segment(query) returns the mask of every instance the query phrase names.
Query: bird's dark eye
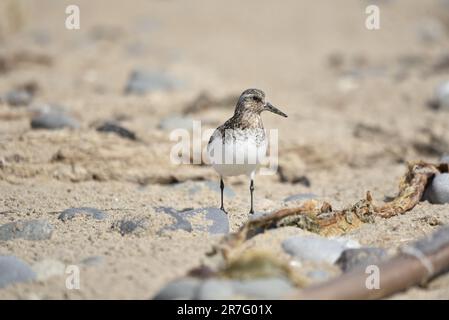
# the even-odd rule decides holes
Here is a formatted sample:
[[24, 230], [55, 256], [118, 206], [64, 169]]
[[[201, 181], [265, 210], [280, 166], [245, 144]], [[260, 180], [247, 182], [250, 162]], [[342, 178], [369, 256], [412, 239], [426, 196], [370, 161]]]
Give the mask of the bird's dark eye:
[[258, 96], [254, 96], [252, 97], [254, 101], [259, 102], [261, 102], [262, 101], [260, 97]]

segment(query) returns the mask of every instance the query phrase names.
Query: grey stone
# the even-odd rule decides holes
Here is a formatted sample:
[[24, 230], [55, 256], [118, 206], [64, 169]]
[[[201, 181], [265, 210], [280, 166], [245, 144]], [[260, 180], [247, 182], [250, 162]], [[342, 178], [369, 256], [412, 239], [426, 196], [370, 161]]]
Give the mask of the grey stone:
[[[195, 209], [190, 209], [182, 211], [177, 211], [175, 208], [161, 207], [155, 209], [159, 212], [162, 212], [170, 215], [176, 220], [174, 224], [164, 228], [162, 231], [167, 230], [174, 230], [181, 229], [189, 232], [196, 231], [205, 231], [211, 234], [224, 234], [229, 233], [229, 222], [227, 214], [220, 209], [211, 207]], [[188, 219], [202, 213], [205, 213], [205, 221], [207, 225], [201, 226], [195, 226], [195, 229], [191, 224]], [[212, 221], [212, 224], [208, 223]]]
[[262, 299], [278, 299], [285, 298], [285, 296], [292, 293], [296, 289], [290, 282], [285, 279], [281, 278], [261, 278], [257, 279], [234, 281], [232, 282], [232, 286], [235, 294], [245, 296], [249, 298]]
[[378, 263], [387, 257], [387, 251], [381, 248], [369, 247], [364, 248], [348, 249], [342, 252], [336, 263], [344, 272], [351, 270], [358, 267], [365, 267], [369, 265]]
[[32, 118], [31, 123], [31, 127], [34, 129], [45, 129], [54, 130], [58, 129], [69, 128], [76, 129], [80, 127], [78, 121], [62, 112], [56, 111], [49, 111], [47, 112], [42, 112]]
[[27, 221], [20, 221], [8, 223], [0, 226], [0, 240], [6, 241], [14, 239], [37, 240], [43, 240], [50, 239], [53, 231], [53, 226], [46, 220], [29, 220]]
[[158, 123], [158, 128], [163, 130], [170, 131], [177, 129], [179, 129], [192, 130], [193, 126], [193, 119], [189, 117], [177, 116], [171, 116], [169, 117], [164, 118]]
[[434, 253], [443, 247], [446, 246], [449, 241], [449, 226], [446, 225], [439, 228], [433, 233], [429, 236], [419, 240], [411, 244], [411, 246], [418, 250], [427, 255]]
[[232, 297], [234, 293], [233, 289], [232, 282], [228, 280], [214, 279], [208, 279], [203, 282], [200, 286], [195, 299], [204, 300], [221, 300], [228, 299]]
[[349, 248], [360, 247], [357, 242], [343, 238], [330, 239], [317, 236], [295, 236], [287, 239], [282, 242], [282, 247], [284, 251], [298, 259], [300, 261], [305, 261], [326, 262], [332, 264], [336, 261], [344, 250]]
[[32, 281], [36, 278], [36, 274], [34, 272], [26, 263], [19, 259], [13, 256], [0, 256], [0, 288], [3, 288], [9, 285], [20, 282], [27, 282]]
[[301, 194], [297, 194], [286, 197], [283, 201], [285, 202], [298, 201], [302, 201], [314, 199], [316, 199], [319, 197], [315, 194], [311, 193], [299, 193]]
[[104, 257], [100, 256], [91, 256], [82, 260], [81, 263], [82, 264], [86, 266], [96, 266], [102, 264], [104, 260]]
[[177, 80], [163, 72], [157, 71], [133, 70], [131, 73], [125, 88], [125, 94], [134, 94], [141, 95], [145, 94], [149, 92], [161, 90], [171, 90], [179, 88], [181, 86], [181, 82]]
[[97, 131], [102, 132], [109, 132], [114, 133], [123, 138], [125, 138], [133, 141], [137, 140], [135, 133], [123, 127], [116, 123], [112, 122], [106, 122], [96, 128]]
[[197, 294], [201, 281], [197, 279], [193, 278], [184, 278], [173, 281], [169, 283], [156, 294], [152, 299], [159, 300], [184, 299], [188, 299], [192, 300], [196, 298]]
[[8, 105], [15, 106], [26, 106], [30, 104], [33, 98], [33, 95], [28, 91], [24, 89], [15, 89], [17, 90], [13, 90], [6, 93], [3, 99]]
[[435, 91], [433, 101], [433, 105], [438, 109], [449, 110], [449, 81], [446, 81], [438, 85]]
[[449, 173], [441, 173], [443, 174], [438, 174], [433, 178], [432, 183], [428, 187], [425, 194], [425, 199], [428, 199], [431, 203], [436, 204], [442, 204], [449, 203]]
[[149, 227], [149, 223], [148, 219], [142, 218], [134, 218], [132, 219], [123, 219], [118, 221], [114, 223], [112, 227], [117, 230], [123, 235], [130, 234], [134, 234], [138, 235], [144, 233]]
[[63, 275], [65, 272], [65, 264], [60, 261], [51, 259], [45, 259], [36, 263], [32, 266], [32, 270], [35, 272], [37, 281], [38, 280], [45, 280], [54, 276]]
[[445, 163], [449, 164], [449, 154], [446, 154], [442, 156], [440, 160], [440, 163]]
[[107, 214], [101, 210], [95, 208], [87, 207], [81, 207], [79, 208], [70, 208], [63, 211], [61, 213], [58, 217], [58, 219], [59, 219], [65, 222], [65, 221], [73, 219], [75, 216], [82, 215], [88, 216], [94, 219], [99, 220], [104, 220], [107, 216]]

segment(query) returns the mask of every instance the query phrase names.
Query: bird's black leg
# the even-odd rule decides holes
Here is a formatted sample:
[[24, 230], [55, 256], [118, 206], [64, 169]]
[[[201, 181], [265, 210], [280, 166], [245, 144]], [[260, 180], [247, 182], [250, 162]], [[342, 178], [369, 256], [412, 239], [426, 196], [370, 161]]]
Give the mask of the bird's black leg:
[[226, 210], [224, 208], [224, 195], [223, 197], [224, 189], [224, 183], [222, 178], [220, 178], [220, 182], [221, 196], [221, 205], [220, 209], [227, 214]]
[[250, 212], [248, 213], [252, 214], [254, 213], [253, 204], [253, 197], [254, 185], [254, 181], [255, 180], [251, 179], [250, 188], [251, 201], [251, 205]]

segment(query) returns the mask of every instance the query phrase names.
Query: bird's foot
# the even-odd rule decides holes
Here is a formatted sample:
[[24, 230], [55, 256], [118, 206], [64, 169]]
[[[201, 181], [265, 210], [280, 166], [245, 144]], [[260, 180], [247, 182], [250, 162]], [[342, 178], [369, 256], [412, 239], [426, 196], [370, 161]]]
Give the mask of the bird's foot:
[[254, 210], [252, 208], [249, 212], [249, 214], [254, 214]]
[[221, 207], [220, 210], [222, 210], [227, 216], [228, 212], [223, 208], [225, 207]]

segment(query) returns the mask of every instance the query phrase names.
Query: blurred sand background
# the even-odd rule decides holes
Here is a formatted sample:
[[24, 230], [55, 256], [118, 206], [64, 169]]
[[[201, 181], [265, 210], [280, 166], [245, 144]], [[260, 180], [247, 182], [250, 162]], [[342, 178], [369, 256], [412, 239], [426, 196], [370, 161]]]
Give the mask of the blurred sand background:
[[[271, 102], [289, 115], [288, 120], [272, 114], [262, 114], [267, 129], [279, 129], [279, 160], [283, 175], [257, 176], [255, 211], [266, 212], [296, 204], [283, 201], [286, 197], [301, 193], [313, 193], [339, 207], [353, 203], [370, 190], [377, 202], [396, 193], [398, 180], [405, 171], [406, 161], [418, 159], [437, 161], [449, 148], [448, 112], [431, 110], [428, 104], [437, 85], [449, 77], [449, 3], [445, 1], [373, 1], [381, 10], [380, 30], [370, 31], [365, 28], [365, 8], [371, 1], [221, 1], [83, 1], [17, 1], [0, 3], [0, 78], [0, 95], [30, 82], [38, 88], [29, 107], [14, 107], [5, 102], [0, 104], [0, 224], [29, 219], [46, 219], [55, 227], [51, 239], [39, 241], [20, 240], [0, 241], [0, 255], [15, 255], [31, 265], [46, 259], [57, 260], [67, 265], [79, 263], [88, 257], [101, 257], [95, 266], [81, 266], [81, 290], [66, 290], [64, 274], [43, 280], [12, 285], [0, 290], [0, 299], [55, 299], [150, 298], [169, 281], [184, 274], [205, 259], [205, 253], [221, 238], [202, 232], [175, 231], [161, 234], [157, 231], [171, 220], [154, 209], [163, 206], [177, 209], [219, 206], [219, 192], [207, 187], [193, 193], [190, 188], [208, 181], [218, 184], [216, 173], [208, 166], [171, 165], [168, 156], [173, 143], [169, 138], [170, 129], [160, 124], [180, 116], [202, 121], [203, 129], [214, 128], [232, 115], [233, 106], [210, 103], [197, 113], [185, 111], [203, 91], [217, 101], [237, 96], [246, 88], [255, 87], [264, 90]], [[449, 222], [448, 205], [434, 205], [424, 202], [407, 214], [365, 225], [347, 235], [365, 245], [395, 248], [431, 232], [436, 226], [425, 217], [436, 217], [441, 224]], [[29, 119], [45, 104], [56, 104], [81, 124], [78, 129], [32, 130]], [[226, 181], [236, 195], [226, 198], [231, 231], [237, 230], [247, 219], [249, 196], [247, 181], [243, 176]], [[147, 70], [163, 73], [176, 84], [169, 88], [151, 90], [143, 95], [123, 94], [132, 70]], [[396, 297], [401, 298], [449, 298], [448, 276], [433, 281], [427, 288], [414, 288]], [[70, 207], [95, 207], [108, 213], [107, 219], [99, 221], [80, 217], [67, 222], [58, 221], [58, 213]], [[110, 226], [122, 218], [147, 218], [150, 225], [143, 234], [122, 235]], [[97, 123], [112, 120], [135, 132], [139, 142], [94, 130]], [[81, 12], [81, 30], [67, 30], [65, 9], [68, 4], [78, 4]]]

